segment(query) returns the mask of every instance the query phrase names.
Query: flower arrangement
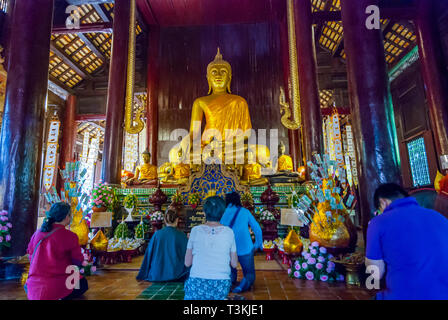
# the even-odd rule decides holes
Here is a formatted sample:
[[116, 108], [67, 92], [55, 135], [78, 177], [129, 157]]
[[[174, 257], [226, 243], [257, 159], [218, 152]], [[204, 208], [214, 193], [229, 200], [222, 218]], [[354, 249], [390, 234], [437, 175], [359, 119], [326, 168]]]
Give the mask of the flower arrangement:
[[192, 206], [194, 210], [200, 203], [200, 197], [199, 193], [190, 193], [188, 197], [188, 204]]
[[344, 276], [341, 274], [335, 271], [335, 263], [329, 260], [334, 257], [328, 253], [326, 248], [319, 246], [319, 242], [312, 242], [306, 251], [302, 251], [302, 256], [297, 259], [288, 270], [288, 275], [292, 278], [321, 281], [325, 282], [344, 281]]
[[260, 218], [259, 216], [260, 221], [274, 221], [276, 220], [274, 214], [268, 210], [265, 210], [260, 213]]
[[266, 249], [274, 249], [275, 247], [275, 243], [273, 241], [269, 241], [265, 240], [263, 242], [263, 248]]
[[96, 272], [96, 267], [90, 262], [88, 261], [90, 260], [88, 254], [87, 255], [84, 251], [83, 255], [84, 257], [84, 262], [83, 260], [82, 265], [79, 269], [79, 272], [84, 276], [89, 276]]
[[98, 208], [101, 207], [111, 208], [113, 204], [114, 196], [114, 191], [111, 187], [107, 185], [102, 182], [98, 183], [100, 184], [95, 184], [95, 186], [92, 191], [91, 198], [91, 205]]
[[3, 210], [1, 211], [0, 212], [0, 249], [3, 247], [10, 247], [10, 243], [11, 239], [10, 230], [12, 228], [12, 224], [9, 222], [8, 213], [7, 211]]
[[125, 208], [130, 209], [134, 208], [136, 206], [137, 202], [137, 198], [133, 193], [129, 193], [131, 194], [126, 195], [123, 201], [123, 204]]
[[128, 238], [132, 238], [132, 233], [128, 228], [127, 224], [123, 221], [116, 227], [116, 228], [114, 232], [114, 237], [117, 238], [121, 239]]
[[150, 221], [162, 221], [164, 220], [164, 216], [162, 211], [156, 211], [150, 214]]

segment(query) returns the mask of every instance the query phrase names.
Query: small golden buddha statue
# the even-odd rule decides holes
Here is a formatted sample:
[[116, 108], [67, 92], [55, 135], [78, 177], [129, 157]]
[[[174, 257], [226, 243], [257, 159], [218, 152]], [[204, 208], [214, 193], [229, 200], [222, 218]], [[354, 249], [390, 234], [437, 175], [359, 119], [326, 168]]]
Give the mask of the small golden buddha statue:
[[241, 167], [240, 176], [240, 183], [243, 185], [264, 185], [268, 184], [268, 179], [261, 177], [261, 171], [262, 165], [255, 162], [255, 157], [252, 151], [245, 151], [245, 164]]
[[189, 181], [189, 177], [191, 173], [190, 166], [191, 165], [183, 163], [183, 153], [182, 148], [179, 148], [178, 153], [178, 157], [176, 163], [172, 164], [164, 169], [165, 173], [165, 177], [161, 181], [162, 183], [171, 184], [185, 184]]
[[[187, 151], [187, 158], [192, 159], [191, 153], [193, 152], [193, 141], [201, 140], [200, 145], [201, 150], [209, 145], [209, 148], [215, 149], [216, 156], [224, 161], [223, 153], [228, 152], [227, 156], [232, 157], [235, 149], [243, 155], [244, 149], [244, 142], [248, 140], [250, 135], [244, 137], [244, 133], [252, 128], [248, 105], [246, 101], [243, 97], [237, 95], [231, 94], [230, 88], [232, 77], [232, 70], [230, 64], [224, 60], [219, 49], [215, 58], [207, 67], [207, 79], [209, 86], [209, 95], [197, 98], [193, 104], [190, 127], [190, 133], [181, 141], [180, 146]], [[269, 149], [263, 145], [249, 145], [249, 149], [256, 154], [258, 163], [266, 164], [269, 160], [270, 156]], [[173, 148], [169, 154], [169, 161], [172, 162], [176, 159], [176, 154], [177, 150]], [[203, 133], [201, 133], [201, 125], [205, 115], [206, 126]]]
[[142, 158], [143, 164], [137, 167], [133, 178], [126, 180], [126, 185], [155, 185], [158, 183], [158, 179], [157, 166], [150, 164], [151, 155], [149, 151], [145, 150], [142, 154]]
[[293, 170], [293, 163], [292, 158], [288, 155], [285, 154], [286, 148], [283, 142], [281, 141], [278, 147], [278, 151], [279, 155], [277, 162], [277, 172], [292, 172]]

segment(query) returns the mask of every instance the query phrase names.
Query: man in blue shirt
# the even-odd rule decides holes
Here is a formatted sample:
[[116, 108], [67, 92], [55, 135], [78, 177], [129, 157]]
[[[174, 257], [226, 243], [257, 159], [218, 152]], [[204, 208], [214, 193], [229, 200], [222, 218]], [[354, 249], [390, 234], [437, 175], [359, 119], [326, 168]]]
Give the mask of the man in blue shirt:
[[366, 266], [372, 265], [378, 267], [380, 279], [386, 273], [386, 288], [377, 294], [377, 299], [387, 299], [412, 300], [423, 299], [427, 300], [440, 299], [448, 299], [448, 219], [436, 211], [420, 207], [415, 199], [411, 197], [398, 185], [390, 183], [381, 185], [375, 190], [374, 201], [375, 205], [382, 214], [372, 219], [369, 224], [367, 234], [366, 259]]

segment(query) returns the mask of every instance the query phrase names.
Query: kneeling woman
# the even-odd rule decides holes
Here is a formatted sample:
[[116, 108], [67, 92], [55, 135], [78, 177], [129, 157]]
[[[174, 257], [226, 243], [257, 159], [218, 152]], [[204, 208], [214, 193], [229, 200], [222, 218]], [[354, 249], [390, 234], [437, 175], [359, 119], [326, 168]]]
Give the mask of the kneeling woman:
[[71, 273], [67, 273], [67, 267], [71, 265], [81, 266], [84, 259], [79, 244], [77, 235], [71, 231], [64, 228], [71, 223], [71, 209], [70, 205], [61, 202], [52, 205], [40, 230], [36, 231], [32, 237], [28, 246], [27, 252], [30, 258], [30, 266], [29, 275], [26, 284], [26, 289], [29, 300], [49, 300], [72, 299], [81, 296], [88, 288], [87, 280], [81, 277], [78, 288], [73, 289], [67, 288], [66, 282]]
[[136, 280], [144, 280], [153, 282], [162, 281], [167, 281], [182, 280], [187, 277], [188, 271], [184, 264], [184, 260], [186, 249], [188, 239], [184, 233], [176, 229], [178, 222], [178, 218], [175, 211], [168, 209], [165, 214], [164, 218], [166, 226], [161, 230], [155, 232], [149, 243], [138, 275]]
[[185, 258], [185, 264], [187, 267], [191, 266], [190, 276], [185, 285], [185, 300], [224, 300], [229, 293], [231, 285], [231, 266], [236, 269], [237, 265], [237, 258], [235, 238], [232, 229], [219, 223], [225, 209], [225, 204], [224, 200], [217, 196], [207, 198], [203, 206], [206, 218], [206, 223], [192, 228], [187, 247], [187, 252]]

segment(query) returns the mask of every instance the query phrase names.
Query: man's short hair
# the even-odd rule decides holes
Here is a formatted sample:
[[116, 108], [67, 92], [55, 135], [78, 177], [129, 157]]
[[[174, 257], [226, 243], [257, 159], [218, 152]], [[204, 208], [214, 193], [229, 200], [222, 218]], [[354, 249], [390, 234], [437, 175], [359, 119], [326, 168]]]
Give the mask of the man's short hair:
[[225, 205], [225, 201], [221, 198], [218, 196], [213, 196], [206, 199], [203, 205], [204, 213], [205, 211], [206, 220], [212, 222], [219, 222], [226, 208]]
[[377, 210], [378, 209], [380, 208], [380, 203], [379, 199], [381, 198], [386, 199], [393, 201], [397, 199], [408, 197], [409, 197], [409, 195], [400, 185], [393, 183], [387, 183], [385, 184], [381, 184], [376, 190], [374, 194], [374, 204]]

